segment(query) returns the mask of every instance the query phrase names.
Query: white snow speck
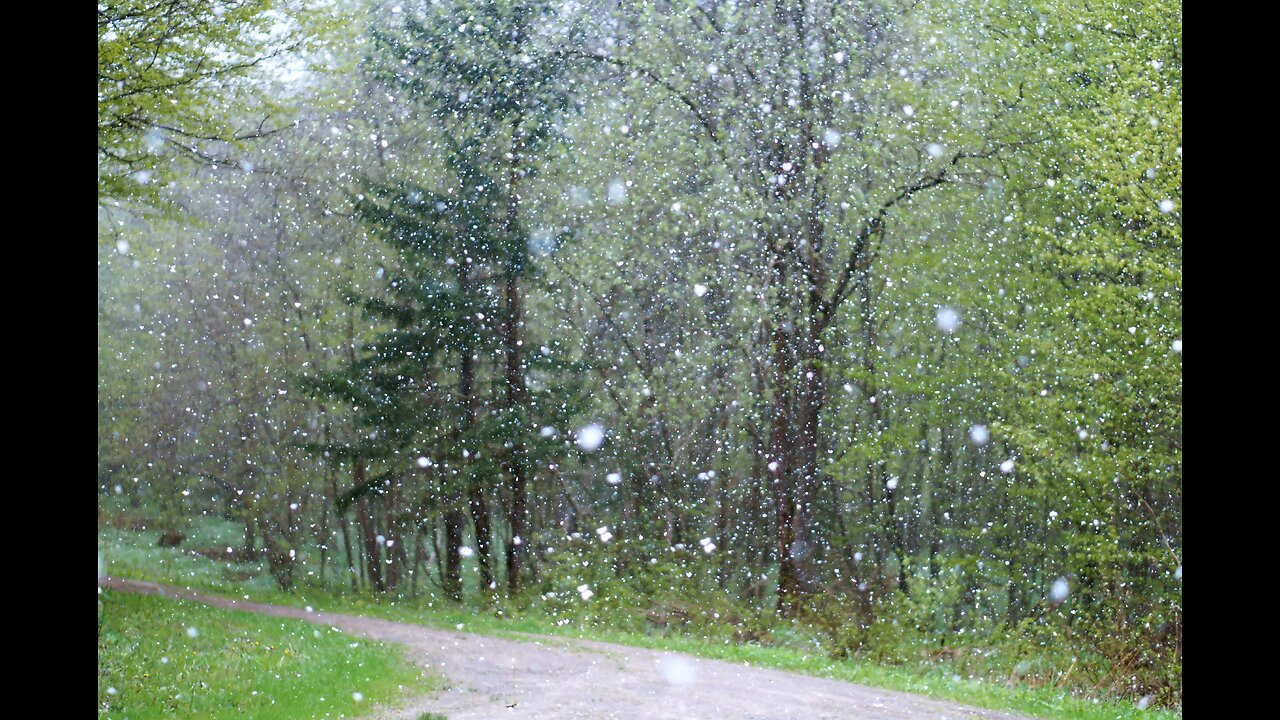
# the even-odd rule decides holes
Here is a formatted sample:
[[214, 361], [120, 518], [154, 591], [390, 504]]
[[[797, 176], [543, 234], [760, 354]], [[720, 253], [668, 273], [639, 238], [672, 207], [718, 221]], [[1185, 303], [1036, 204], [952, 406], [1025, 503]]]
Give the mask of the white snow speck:
[[999, 465], [1000, 471], [1005, 474], [1011, 474], [1014, 470], [1015, 465], [1013, 459], [1007, 459]]
[[459, 549], [459, 555], [464, 558], [470, 558], [475, 555], [475, 551], [471, 547], [467, 546], [461, 546]]
[[936, 311], [935, 322], [938, 329], [943, 332], [949, 334], [954, 333], [957, 329], [960, 323], [960, 318], [959, 313], [954, 309], [946, 306], [942, 306]]
[[1165, 215], [1174, 211], [1175, 205], [1173, 201], [1169, 199], [1164, 199], [1159, 202], [1159, 211]]
[[986, 425], [982, 424], [975, 424], [969, 428], [969, 436], [971, 441], [978, 446], [985, 446], [989, 441], [990, 437], [990, 433]]
[[694, 284], [694, 294], [698, 297], [703, 297], [708, 291], [708, 287], [703, 284]]
[[626, 200], [627, 194], [627, 186], [622, 180], [613, 180], [608, 184], [607, 191], [607, 202], [611, 205], [616, 205], [621, 203]]
[[697, 673], [697, 666], [688, 659], [678, 656], [664, 656], [658, 662], [658, 669], [661, 676], [667, 683], [677, 686], [690, 686], [696, 681]]
[[577, 433], [576, 442], [577, 446], [584, 451], [588, 452], [592, 452], [598, 449], [602, 444], [605, 438], [605, 430], [598, 424], [593, 423], [580, 428]]
[[1049, 599], [1055, 603], [1060, 603], [1066, 600], [1069, 595], [1069, 584], [1065, 577], [1059, 577], [1052, 583], [1049, 593]]

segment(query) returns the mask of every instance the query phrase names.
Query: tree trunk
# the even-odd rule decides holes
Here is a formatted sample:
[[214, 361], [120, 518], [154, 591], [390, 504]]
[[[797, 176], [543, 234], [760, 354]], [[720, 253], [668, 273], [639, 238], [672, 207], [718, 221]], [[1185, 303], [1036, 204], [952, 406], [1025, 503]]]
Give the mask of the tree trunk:
[[477, 547], [476, 552], [480, 570], [482, 587], [486, 593], [494, 588], [494, 579], [491, 559], [492, 541], [492, 534], [488, 502], [483, 489], [478, 482], [469, 482], [467, 503], [471, 515]]
[[[369, 582], [377, 592], [385, 592], [386, 586], [383, 578], [380, 549], [377, 540], [377, 534], [370, 513], [368, 500], [366, 496], [362, 496], [356, 501], [357, 515], [357, 521], [360, 527]], [[365, 468], [362, 458], [356, 457], [354, 463], [354, 479], [356, 488], [365, 484]]]
[[449, 509], [444, 514], [445, 543], [443, 587], [447, 595], [457, 602], [461, 602], [462, 598], [461, 565], [461, 555], [460, 551], [463, 541], [463, 528], [465, 521], [464, 513], [456, 509]]
[[777, 612], [784, 616], [792, 616], [800, 609], [804, 593], [801, 572], [805, 557], [804, 548], [795, 545], [795, 528], [799, 520], [795, 494], [797, 464], [794, 395], [792, 383], [792, 370], [794, 366], [793, 327], [785, 294], [786, 260], [780, 257], [775, 261], [774, 271], [779, 293], [784, 294], [777, 299], [778, 311], [774, 319], [772, 383], [773, 387], [769, 469], [773, 486], [776, 518], [776, 549], [779, 567]]
[[527, 451], [522, 438], [526, 430], [521, 412], [523, 405], [528, 401], [524, 380], [521, 330], [523, 326], [522, 295], [517, 276], [513, 275], [507, 279], [505, 291], [507, 314], [503, 335], [505, 350], [505, 398], [509, 421], [514, 425], [509, 429], [510, 445], [505, 463], [510, 485], [510, 494], [507, 518], [510, 532], [506, 545], [506, 567], [508, 590], [514, 594], [520, 588], [526, 554], [525, 540], [528, 533], [528, 480]]

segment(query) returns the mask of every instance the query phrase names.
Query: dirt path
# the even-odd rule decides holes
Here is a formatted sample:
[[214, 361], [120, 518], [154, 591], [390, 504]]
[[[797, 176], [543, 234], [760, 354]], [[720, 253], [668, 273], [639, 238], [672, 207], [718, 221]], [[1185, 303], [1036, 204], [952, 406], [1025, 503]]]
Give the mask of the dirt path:
[[595, 642], [545, 637], [516, 641], [371, 618], [247, 602], [146, 582], [100, 577], [99, 587], [194, 600], [215, 606], [299, 619], [330, 625], [352, 634], [405, 646], [411, 661], [448, 681], [449, 689], [435, 695], [416, 698], [394, 709], [378, 711], [373, 717], [385, 720], [416, 720], [424, 712], [440, 713], [452, 720], [500, 718], [729, 720], [776, 718], [780, 719], [933, 720], [950, 719], [1021, 720], [1014, 716], [888, 690], [673, 653]]

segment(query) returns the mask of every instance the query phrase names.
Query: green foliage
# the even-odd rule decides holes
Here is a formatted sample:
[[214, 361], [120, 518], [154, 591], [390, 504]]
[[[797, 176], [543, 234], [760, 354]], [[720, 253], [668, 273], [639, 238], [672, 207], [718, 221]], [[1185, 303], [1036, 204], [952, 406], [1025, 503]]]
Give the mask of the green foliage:
[[[963, 693], [970, 676], [1028, 689], [1032, 705], [1073, 692], [1182, 706], [1181, 7], [1163, 1], [1074, 6], [1051, 0], [980, 3], [589, 3], [453, 0], [369, 16], [330, 49], [344, 73], [290, 87], [313, 114], [248, 170], [223, 162], [192, 177], [168, 177], [190, 208], [191, 223], [99, 214], [99, 505], [127, 506], [105, 542], [114, 567], [217, 587], [292, 588], [301, 594], [375, 585], [377, 612], [410, 612], [396, 601], [437, 602], [445, 565], [492, 520], [491, 562], [517, 533], [512, 468], [526, 468], [531, 592], [498, 603], [476, 558], [461, 564], [465, 598], [564, 632], [627, 631], [645, 642], [712, 646], [737, 658], [777, 648], [775, 661], [838, 674], [871, 659]], [[127, 40], [157, 26], [103, 19], [129, 3], [100, 8], [100, 200], [155, 191], [171, 152], [212, 153], [267, 110], [258, 67], [242, 65], [130, 105], [102, 84], [103, 62], [127, 72], [129, 45], [154, 47], [168, 73], [198, 47], [216, 65], [275, 44], [260, 2], [208, 21], [190, 41]], [[804, 470], [787, 467], [802, 545], [781, 539], [775, 456], [787, 444], [805, 451]], [[803, 559], [808, 616], [786, 623], [771, 616], [793, 548]], [[574, 450], [572, 430], [589, 421], [606, 428], [608, 441], [594, 453]], [[211, 138], [183, 149], [163, 110]], [[189, 535], [181, 550], [153, 547], [160, 526]], [[191, 516], [222, 518], [216, 540], [191, 527]], [[148, 548], [130, 547], [126, 534], [146, 525]], [[814, 423], [784, 423], [816, 407]], [[374, 581], [379, 568], [409, 583]]]
[[[98, 5], [98, 200], [152, 200], [174, 174], [169, 165], [173, 153], [200, 159], [208, 158], [213, 143], [241, 141], [279, 127], [270, 123], [274, 110], [252, 77], [274, 53], [287, 51], [292, 44], [290, 18], [278, 12], [281, 3], [270, 0], [243, 2], [216, 2], [188, 1], [157, 3], [146, 0], [111, 0]], [[250, 121], [231, 112], [233, 97], [257, 106], [258, 126], [243, 126]]]
[[[1151, 709], [1141, 710], [1132, 703], [1074, 694], [1068, 690], [1096, 670], [1107, 671], [1107, 661], [1096, 655], [1085, 657], [1063, 644], [1060, 628], [1050, 619], [1024, 622], [999, 643], [987, 638], [969, 645], [955, 641], [939, 646], [936, 639], [916, 645], [909, 632], [905, 643], [873, 649], [887, 658], [901, 658], [897, 666], [867, 661], [873, 648], [836, 660], [828, 619], [851, 619], [848, 608], [840, 609], [833, 595], [829, 614], [800, 621], [780, 621], [769, 607], [752, 609], [708, 587], [690, 596], [686, 564], [679, 560], [661, 561], [647, 572], [638, 567], [628, 570], [643, 576], [648, 597], [632, 592], [631, 586], [603, 574], [583, 575], [582, 560], [592, 557], [587, 542], [569, 549], [554, 566], [555, 577], [517, 604], [505, 604], [482, 612], [429, 598], [372, 598], [335, 585], [327, 590], [316, 588], [293, 594], [280, 593], [268, 582], [218, 579], [216, 563], [196, 555], [179, 575], [170, 560], [182, 551], [155, 548], [147, 537], [128, 532], [112, 534], [99, 530], [100, 550], [106, 537], [116, 557], [130, 556], [129, 576], [251, 595], [255, 601], [330, 609], [455, 630], [461, 625], [466, 631], [529, 640], [529, 634], [580, 637], [686, 653], [912, 692], [1055, 720], [1111, 720], [1131, 718], [1177, 718], [1181, 714]], [[582, 601], [575, 588], [587, 576], [604, 596]], [[890, 599], [894, 608], [910, 608], [907, 598]], [[549, 588], [558, 592], [559, 599], [542, 597]], [[123, 568], [117, 563], [110, 566], [113, 575]]]
[[1047, 525], [1045, 542], [1063, 549], [1045, 559], [1071, 583], [1073, 611], [1068, 634], [1114, 664], [1114, 685], [1165, 703], [1181, 698], [1182, 356], [1182, 111], [1181, 8], [1155, 1], [1124, 7], [1101, 6], [1059, 17], [1055, 7], [1027, 7], [1010, 22], [1036, 28], [1037, 39], [1026, 42], [1026, 52], [1062, 72], [1037, 79], [1037, 91], [1057, 100], [1040, 106], [1047, 142], [1038, 152], [1026, 154], [1021, 171], [1031, 187], [1019, 195], [1018, 221], [1054, 284], [1044, 287], [1023, 335], [1031, 357], [1016, 379], [1024, 401], [1005, 430], [1025, 455], [1028, 504]]

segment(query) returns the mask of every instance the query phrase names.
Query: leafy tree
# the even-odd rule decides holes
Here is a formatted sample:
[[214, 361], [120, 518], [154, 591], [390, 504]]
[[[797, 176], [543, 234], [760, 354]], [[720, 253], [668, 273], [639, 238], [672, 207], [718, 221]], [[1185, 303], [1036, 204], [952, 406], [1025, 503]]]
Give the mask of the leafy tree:
[[1014, 6], [1009, 30], [1023, 38], [1025, 51], [1039, 65], [1054, 69], [1034, 80], [1047, 141], [1022, 164], [1019, 219], [1048, 280], [1022, 335], [1026, 368], [1016, 374], [1025, 401], [1007, 431], [1025, 457], [1034, 511], [1049, 527], [1041, 542], [1062, 551], [1048, 554], [1039, 572], [1044, 587], [1060, 576], [1071, 586], [1074, 630], [1125, 671], [1107, 679], [1119, 689], [1170, 699], [1181, 696], [1182, 358], [1182, 75], [1181, 6], [1161, 1], [1065, 9], [1053, 3]]
[[[173, 174], [170, 167], [172, 153], [203, 161], [213, 160], [219, 145], [271, 134], [288, 123], [273, 121], [274, 110], [261, 89], [263, 62], [297, 46], [289, 16], [277, 12], [276, 0], [108, 0], [98, 5], [98, 201], [157, 198], [157, 192]], [[250, 122], [241, 111], [246, 105], [255, 107], [257, 119]]]

